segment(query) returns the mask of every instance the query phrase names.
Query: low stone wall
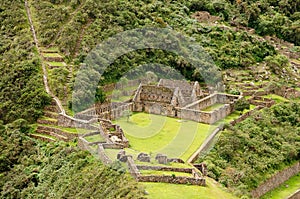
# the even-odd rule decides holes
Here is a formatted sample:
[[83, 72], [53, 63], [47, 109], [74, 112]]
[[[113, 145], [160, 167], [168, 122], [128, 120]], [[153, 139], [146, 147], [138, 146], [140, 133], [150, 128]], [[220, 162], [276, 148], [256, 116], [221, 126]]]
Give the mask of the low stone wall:
[[90, 125], [88, 121], [84, 121], [67, 116], [68, 115], [59, 114], [58, 119], [58, 126], [73, 128], [82, 128], [92, 130], [99, 130], [98, 128]]
[[55, 126], [59, 123], [56, 121], [43, 119], [39, 119], [38, 118], [37, 123], [42, 124], [53, 125]]
[[90, 150], [91, 148], [89, 146], [89, 142], [84, 139], [83, 137], [79, 137], [78, 140], [77, 146], [82, 150]]
[[112, 162], [108, 156], [106, 154], [104, 148], [102, 144], [98, 144], [98, 147], [97, 152], [99, 157], [104, 164], [111, 164]]
[[262, 109], [264, 107], [262, 106], [258, 106], [256, 107], [252, 110], [251, 110], [246, 113], [242, 115], [238, 118], [230, 122], [230, 124], [234, 126], [235, 125], [240, 122], [241, 122], [250, 116], [257, 111]]
[[49, 62], [62, 62], [65, 60], [61, 57], [44, 57], [45, 60]]
[[60, 135], [65, 137], [69, 139], [67, 140], [71, 140], [79, 136], [82, 136], [82, 134], [70, 133], [65, 132], [59, 129], [52, 127], [42, 126], [38, 126], [38, 127], [37, 131], [39, 132], [40, 131], [53, 132]]
[[123, 144], [113, 143], [104, 143], [103, 146], [105, 149], [121, 149], [126, 148], [126, 146], [125, 148]]
[[166, 171], [180, 172], [187, 173], [192, 173], [194, 169], [195, 168], [179, 168], [171, 167], [163, 166], [159, 166], [143, 165], [136, 165], [139, 170], [149, 170]]
[[194, 121], [208, 124], [212, 124], [224, 118], [232, 112], [233, 112], [234, 108], [233, 104], [226, 104], [221, 107], [212, 111], [208, 112], [191, 109], [187, 109], [185, 108], [180, 109], [178, 113], [178, 117], [183, 119], [190, 120]]
[[300, 172], [300, 162], [298, 162], [293, 165], [277, 173], [267, 180], [260, 185], [255, 189], [251, 191], [251, 194], [253, 198], [258, 198], [260, 197], [271, 190], [277, 187], [281, 184], [283, 183], [291, 177], [295, 175]]
[[198, 150], [189, 158], [187, 162], [189, 163], [193, 163], [194, 162], [199, 158], [200, 154], [208, 148], [211, 144], [217, 134], [222, 130], [223, 130], [223, 125], [219, 125], [221, 126], [218, 126], [202, 144]]
[[295, 193], [288, 197], [288, 199], [299, 199], [300, 197], [300, 189], [295, 192]]
[[202, 186], [206, 186], [206, 183], [205, 178], [198, 178], [179, 176], [168, 176], [164, 175], [160, 176], [156, 175], [140, 175], [142, 176], [138, 176], [137, 179], [140, 182], [160, 182], [164, 183], [183, 184], [188, 184]]
[[127, 163], [129, 171], [134, 178], [137, 179], [139, 178], [141, 174], [140, 174], [139, 170], [135, 164], [133, 159], [132, 156], [127, 156]]
[[32, 134], [28, 135], [33, 138], [41, 140], [45, 142], [53, 142], [56, 141], [50, 138], [44, 137], [43, 137]]

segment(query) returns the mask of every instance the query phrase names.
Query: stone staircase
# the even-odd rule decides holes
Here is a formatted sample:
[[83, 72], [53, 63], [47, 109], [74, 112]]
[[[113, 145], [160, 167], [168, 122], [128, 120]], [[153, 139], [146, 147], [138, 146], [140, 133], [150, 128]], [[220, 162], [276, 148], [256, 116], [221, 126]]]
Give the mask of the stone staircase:
[[51, 105], [45, 107], [44, 111], [44, 115], [37, 120], [37, 127], [35, 133], [32, 133], [30, 136], [34, 138], [49, 142], [60, 141], [66, 141], [64, 142], [70, 141], [76, 138], [80, 135], [82, 135], [86, 133], [93, 132], [93, 130], [91, 130], [83, 128], [67, 127], [61, 126], [59, 124], [59, 109], [56, 105], [55, 101], [53, 101]]

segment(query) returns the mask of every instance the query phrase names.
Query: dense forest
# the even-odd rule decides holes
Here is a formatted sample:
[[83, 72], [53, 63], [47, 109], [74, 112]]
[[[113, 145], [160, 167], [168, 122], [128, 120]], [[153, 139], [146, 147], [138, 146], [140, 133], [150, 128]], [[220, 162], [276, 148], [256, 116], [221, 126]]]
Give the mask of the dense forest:
[[34, 45], [32, 36], [24, 7], [24, 3], [20, 1], [0, 1], [0, 18], [1, 22], [0, 37], [0, 61], [1, 59], [0, 70], [3, 74], [0, 80], [0, 120], [2, 120], [6, 123], [11, 122], [19, 118], [23, 118], [33, 123], [38, 117], [42, 115], [42, 108], [51, 101], [44, 89], [41, 68], [41, 64]]
[[262, 111], [233, 127], [230, 127], [222, 133], [216, 145], [207, 155], [198, 160], [206, 162], [208, 166], [209, 176], [215, 179], [230, 189], [234, 190], [237, 195], [246, 195], [248, 191], [253, 189], [265, 180], [269, 178], [273, 173], [286, 167], [299, 160], [300, 156], [300, 107], [299, 103], [283, 104], [276, 105], [269, 109], [265, 109]]

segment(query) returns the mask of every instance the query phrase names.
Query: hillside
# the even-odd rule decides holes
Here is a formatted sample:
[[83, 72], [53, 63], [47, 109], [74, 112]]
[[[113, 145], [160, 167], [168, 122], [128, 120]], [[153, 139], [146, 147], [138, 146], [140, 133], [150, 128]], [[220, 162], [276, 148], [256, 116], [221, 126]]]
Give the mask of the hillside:
[[[165, 189], [166, 194], [162, 194], [161, 198], [176, 198], [176, 190], [181, 190], [181, 197], [234, 198], [252, 198], [252, 192], [272, 176], [300, 161], [300, 111], [300, 0], [177, 0], [148, 0], [142, 1], [122, 0], [71, 0], [14, 0], [0, 2], [0, 69], [2, 76], [0, 80], [0, 198], [160, 198], [158, 194]], [[117, 115], [119, 110], [114, 111], [114, 104], [131, 103], [140, 92], [127, 75], [131, 73], [140, 75], [152, 88], [169, 73], [169, 69], [161, 69], [161, 76], [139, 68], [151, 64], [152, 69], [159, 65], [172, 68], [190, 84], [195, 82], [193, 92], [198, 84], [203, 98], [213, 96], [213, 92], [220, 89], [227, 96], [241, 96], [241, 100], [232, 100], [232, 110], [219, 121], [207, 124], [170, 117], [165, 124], [162, 116], [147, 116], [150, 114], [126, 112], [127, 119], [106, 118], [111, 114]], [[206, 177], [207, 186], [184, 185], [148, 182], [137, 182], [128, 165], [115, 159], [121, 148], [102, 148], [111, 158], [111, 165], [99, 160], [97, 154], [101, 145], [105, 146], [112, 145], [111, 137], [119, 141], [119, 131], [129, 146], [122, 148], [135, 160], [140, 152], [147, 152], [154, 159], [154, 152], [171, 154], [185, 163], [166, 166], [195, 169], [189, 173], [180, 172], [142, 171], [140, 175], [149, 174], [171, 175], [175, 182], [177, 175], [192, 176]], [[202, 48], [208, 57], [195, 63], [205, 68], [201, 70], [190, 61], [194, 51], [183, 45], [186, 38], [197, 48]], [[164, 35], [154, 38], [155, 32], [147, 32], [146, 47], [142, 47], [137, 32], [129, 32], [135, 29], [148, 30], [160, 29], [177, 34]], [[280, 186], [263, 197], [272, 197], [284, 192], [289, 195], [297, 190], [297, 175], [286, 182], [291, 184], [290, 190]], [[206, 105], [203, 111], [209, 114], [222, 108], [227, 102]], [[85, 118], [76, 118], [84, 110], [89, 113], [91, 107], [100, 108]], [[211, 145], [194, 160], [190, 161], [192, 157], [204, 144]], [[85, 138], [90, 141], [87, 147], [92, 154], [82, 149], [81, 142]], [[217, 136], [208, 144], [207, 139], [218, 128], [222, 128]], [[199, 171], [198, 164], [206, 164], [208, 177]], [[163, 50], [180, 47], [185, 56], [181, 56], [172, 51]], [[197, 94], [184, 90], [178, 98], [176, 108], [187, 93]], [[159, 48], [151, 48], [151, 42], [164, 41]], [[135, 49], [123, 54], [126, 44]], [[114, 48], [100, 48], [111, 42]], [[109, 135], [108, 139], [101, 133], [103, 128]], [[112, 38], [127, 40], [114, 43]], [[201, 100], [199, 93], [194, 102]], [[147, 139], [143, 135], [155, 135]], [[175, 99], [169, 96], [164, 101]], [[100, 68], [107, 63], [107, 69]], [[152, 122], [156, 124], [143, 128]], [[182, 142], [180, 150], [175, 149]], [[150, 160], [151, 166], [158, 166]], [[91, 66], [93, 70], [84, 70]]]

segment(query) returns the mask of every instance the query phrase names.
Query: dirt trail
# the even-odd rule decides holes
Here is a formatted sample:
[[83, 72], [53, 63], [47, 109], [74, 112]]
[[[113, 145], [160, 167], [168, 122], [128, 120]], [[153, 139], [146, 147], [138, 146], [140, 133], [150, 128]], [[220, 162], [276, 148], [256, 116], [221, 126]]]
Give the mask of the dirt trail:
[[[66, 115], [65, 112], [65, 111], [60, 101], [51, 91], [49, 87], [48, 80], [48, 74], [44, 63], [42, 58], [42, 64], [43, 76], [43, 80], [46, 92], [55, 100], [58, 107], [59, 107], [61, 114]], [[42, 57], [38, 42], [38, 41], [35, 30], [32, 20], [30, 9], [28, 3], [28, 1], [25, 1], [25, 6], [28, 19], [30, 24], [30, 28], [33, 36], [36, 47], [40, 56], [41, 57]]]

